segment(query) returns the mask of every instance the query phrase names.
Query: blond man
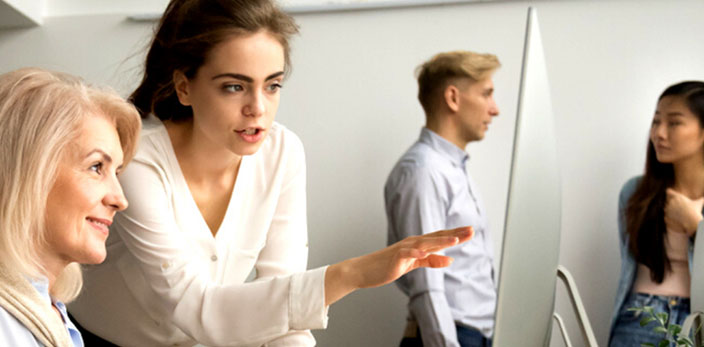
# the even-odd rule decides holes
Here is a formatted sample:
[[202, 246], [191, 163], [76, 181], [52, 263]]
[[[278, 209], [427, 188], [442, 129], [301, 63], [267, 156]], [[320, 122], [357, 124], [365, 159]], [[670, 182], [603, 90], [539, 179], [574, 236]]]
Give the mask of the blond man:
[[466, 169], [469, 156], [465, 150], [468, 143], [482, 140], [493, 118], [500, 113], [493, 97], [493, 73], [501, 66], [495, 55], [462, 51], [439, 53], [418, 68], [419, 100], [425, 112], [426, 123], [417, 142], [413, 144], [392, 169], [385, 186], [385, 199], [388, 224], [388, 243], [391, 244], [408, 236], [425, 234], [435, 230], [470, 225], [475, 229], [474, 239], [460, 246], [445, 250], [443, 254], [454, 257], [454, 263], [443, 271], [417, 269], [395, 282], [409, 298], [409, 321], [401, 347], [421, 346], [430, 347], [442, 346], [459, 347], [491, 345], [496, 297], [493, 264], [493, 247], [487, 224], [486, 213], [477, 188]]

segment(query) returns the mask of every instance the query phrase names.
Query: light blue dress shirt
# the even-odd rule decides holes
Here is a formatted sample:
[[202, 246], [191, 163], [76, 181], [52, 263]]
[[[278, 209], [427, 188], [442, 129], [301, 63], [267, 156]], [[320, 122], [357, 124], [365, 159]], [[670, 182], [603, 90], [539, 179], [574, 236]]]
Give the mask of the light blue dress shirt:
[[[44, 347], [25, 326], [17, 320], [14, 316], [7, 312], [4, 308], [0, 307], [0, 346]], [[80, 333], [68, 317], [67, 311], [65, 305], [57, 300], [54, 304], [60, 312], [65, 325], [68, 331], [74, 347], [85, 347]], [[33, 287], [38, 291], [40, 295], [47, 303], [51, 304], [51, 299], [48, 288], [48, 280], [45, 278], [38, 280], [29, 280]]]
[[439, 253], [455, 258], [453, 264], [445, 269], [416, 269], [395, 282], [409, 298], [408, 307], [411, 315], [419, 324], [424, 347], [447, 346], [458, 346], [456, 324], [479, 330], [486, 337], [492, 337], [496, 299], [493, 264], [493, 246], [487, 225], [487, 217], [476, 186], [467, 173], [466, 166], [469, 157], [467, 153], [427, 128], [423, 128], [419, 139], [401, 158], [390, 173], [385, 186], [385, 199], [388, 224], [388, 244], [393, 243], [409, 236], [470, 225], [474, 228], [475, 236], [469, 241]]

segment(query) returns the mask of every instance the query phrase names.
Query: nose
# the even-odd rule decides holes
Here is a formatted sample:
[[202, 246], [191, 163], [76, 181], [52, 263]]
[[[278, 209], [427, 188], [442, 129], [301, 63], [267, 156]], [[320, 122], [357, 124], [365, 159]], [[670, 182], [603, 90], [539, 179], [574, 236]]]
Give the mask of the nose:
[[246, 116], [254, 117], [258, 117], [264, 114], [266, 110], [265, 101], [264, 97], [261, 91], [253, 91], [250, 95], [249, 99], [243, 110]]
[[661, 123], [653, 125], [651, 131], [651, 136], [653, 140], [657, 139], [661, 139], [661, 140], [666, 138], [666, 130], [664, 125], [661, 121]]
[[116, 211], [121, 211], [127, 208], [128, 202], [124, 194], [121, 186], [119, 182], [115, 176], [109, 184], [110, 186], [106, 194], [103, 199], [103, 203]]
[[500, 115], [499, 114], [499, 109], [496, 103], [492, 98], [491, 104], [489, 109], [489, 113], [492, 117]]

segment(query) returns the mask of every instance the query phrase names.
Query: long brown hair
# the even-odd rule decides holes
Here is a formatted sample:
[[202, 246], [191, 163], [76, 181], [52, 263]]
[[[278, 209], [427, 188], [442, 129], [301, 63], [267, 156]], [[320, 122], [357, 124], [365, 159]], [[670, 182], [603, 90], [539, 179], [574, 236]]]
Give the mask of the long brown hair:
[[[648, 267], [651, 273], [651, 279], [657, 283], [662, 283], [665, 276], [666, 271], [670, 271], [670, 262], [666, 255], [664, 242], [666, 227], [664, 220], [664, 211], [666, 200], [666, 189], [674, 184], [674, 171], [672, 163], [658, 163], [653, 142], [649, 141], [644, 175], [626, 206], [626, 215], [627, 233], [629, 237], [629, 249], [636, 261]], [[704, 82], [696, 81], [687, 81], [670, 86], [660, 95], [658, 102], [667, 96], [674, 96], [681, 97], [691, 112], [698, 117], [700, 127], [704, 127]]]
[[152, 113], [162, 120], [172, 120], [176, 121], [190, 119], [193, 115], [191, 107], [180, 104], [176, 95], [173, 82], [173, 73], [180, 70], [188, 78], [193, 78], [213, 47], [232, 35], [240, 35], [265, 30], [275, 37], [283, 47], [285, 58], [285, 72], [290, 70], [290, 51], [289, 38], [299, 30], [292, 17], [285, 13], [270, 0], [171, 0], [159, 22], [153, 41], [147, 54], [143, 79], [129, 99], [136, 107], [143, 118]]

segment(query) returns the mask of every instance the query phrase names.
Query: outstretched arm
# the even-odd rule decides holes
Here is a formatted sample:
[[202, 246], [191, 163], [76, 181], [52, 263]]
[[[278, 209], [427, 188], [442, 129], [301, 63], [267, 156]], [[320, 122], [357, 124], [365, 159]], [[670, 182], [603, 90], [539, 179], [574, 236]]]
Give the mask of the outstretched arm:
[[381, 286], [392, 282], [408, 272], [420, 267], [429, 267], [436, 268], [449, 266], [453, 258], [433, 253], [469, 240], [473, 235], [473, 229], [469, 227], [462, 227], [451, 230], [445, 230], [423, 235], [409, 237], [381, 250], [362, 256], [346, 260], [328, 267], [325, 278], [325, 304], [330, 305], [357, 289]]

